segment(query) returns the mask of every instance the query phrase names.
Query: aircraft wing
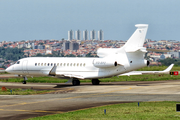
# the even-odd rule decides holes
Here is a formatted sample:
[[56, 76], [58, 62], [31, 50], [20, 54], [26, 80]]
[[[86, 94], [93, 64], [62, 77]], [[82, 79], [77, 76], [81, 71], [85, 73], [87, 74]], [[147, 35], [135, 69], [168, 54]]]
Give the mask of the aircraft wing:
[[137, 75], [150, 74], [169, 74], [170, 71], [174, 65], [175, 64], [171, 64], [169, 67], [162, 71], [133, 71], [126, 73], [118, 75], [120, 76], [124, 76]]
[[55, 76], [60, 77], [64, 77], [71, 78], [84, 79], [84, 77], [79, 75], [72, 74], [68, 74], [64, 73], [66, 74], [58, 74]]
[[84, 77], [80, 75], [76, 74], [78, 75], [75, 74], [73, 74], [63, 73], [59, 74], [56, 72], [57, 66], [54, 66], [49, 73], [50, 77], [51, 76], [64, 77], [71, 78], [84, 79]]

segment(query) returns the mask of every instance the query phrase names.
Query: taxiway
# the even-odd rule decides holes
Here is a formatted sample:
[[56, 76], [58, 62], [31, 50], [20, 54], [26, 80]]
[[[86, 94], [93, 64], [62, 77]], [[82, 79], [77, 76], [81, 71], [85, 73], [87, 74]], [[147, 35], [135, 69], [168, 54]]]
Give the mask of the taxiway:
[[57, 84], [45, 83], [47, 84], [39, 83], [29, 83], [25, 85], [18, 83], [6, 83], [0, 82], [0, 87], [4, 86], [8, 88], [20, 88], [29, 89], [44, 90], [42, 89], [56, 90], [56, 92], [51, 93], [47, 94], [33, 95], [0, 95], [0, 119], [6, 119], [10, 120], [19, 119], [23, 119], [50, 114], [53, 114], [66, 112], [76, 110], [93, 107], [111, 104], [129, 102], [155, 101], [180, 101], [180, 80], [176, 80], [172, 81], [157, 81], [147, 82], [149, 81], [141, 82], [122, 82], [102, 83], [99, 85], [93, 85], [84, 83], [79, 86], [73, 86], [70, 84], [63, 84], [59, 83]]

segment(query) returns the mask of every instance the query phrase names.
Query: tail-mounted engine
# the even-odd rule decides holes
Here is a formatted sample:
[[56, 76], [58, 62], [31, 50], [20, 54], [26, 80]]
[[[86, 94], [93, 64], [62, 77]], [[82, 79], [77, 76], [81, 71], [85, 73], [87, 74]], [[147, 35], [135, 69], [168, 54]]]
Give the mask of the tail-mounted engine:
[[104, 59], [94, 59], [93, 64], [95, 67], [101, 68], [114, 67], [118, 65], [117, 62], [118, 61], [106, 59], [102, 58]]
[[147, 66], [149, 66], [150, 62], [148, 60], [147, 62]]

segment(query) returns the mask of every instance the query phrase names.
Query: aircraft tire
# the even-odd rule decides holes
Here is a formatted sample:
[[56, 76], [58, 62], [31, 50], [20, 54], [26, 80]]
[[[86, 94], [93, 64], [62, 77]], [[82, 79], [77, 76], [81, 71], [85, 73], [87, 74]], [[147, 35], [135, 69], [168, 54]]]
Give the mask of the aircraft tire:
[[92, 79], [92, 84], [95, 85], [99, 85], [100, 81], [97, 79]]
[[72, 82], [73, 86], [75, 86], [80, 85], [80, 81], [78, 80], [73, 80]]
[[24, 84], [26, 84], [26, 81], [21, 82]]

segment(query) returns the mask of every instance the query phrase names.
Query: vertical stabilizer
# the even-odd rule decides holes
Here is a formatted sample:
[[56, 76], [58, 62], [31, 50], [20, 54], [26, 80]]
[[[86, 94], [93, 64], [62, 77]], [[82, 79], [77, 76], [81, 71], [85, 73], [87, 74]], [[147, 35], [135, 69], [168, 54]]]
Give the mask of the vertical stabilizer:
[[126, 51], [134, 51], [140, 48], [142, 48], [144, 43], [148, 27], [148, 24], [137, 24], [134, 26], [138, 28], [136, 30], [126, 43], [124, 46], [124, 47]]

